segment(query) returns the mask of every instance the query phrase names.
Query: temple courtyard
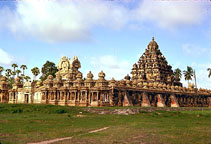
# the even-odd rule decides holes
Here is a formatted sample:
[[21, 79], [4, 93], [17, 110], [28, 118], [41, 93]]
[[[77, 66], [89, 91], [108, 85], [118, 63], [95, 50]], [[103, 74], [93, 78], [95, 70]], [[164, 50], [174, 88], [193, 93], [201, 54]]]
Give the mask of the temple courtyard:
[[0, 143], [5, 144], [18, 144], [37, 143], [41, 144], [50, 142], [58, 144], [81, 143], [114, 143], [112, 144], [121, 143], [155, 144], [164, 143], [176, 143], [174, 144], [183, 143], [192, 143], [190, 144], [199, 143], [207, 144], [211, 142], [210, 136], [211, 134], [211, 112], [210, 108], [201, 107], [171, 108], [162, 108], [150, 107], [146, 108], [138, 106], [128, 107], [77, 107], [45, 105], [25, 104], [0, 104]]

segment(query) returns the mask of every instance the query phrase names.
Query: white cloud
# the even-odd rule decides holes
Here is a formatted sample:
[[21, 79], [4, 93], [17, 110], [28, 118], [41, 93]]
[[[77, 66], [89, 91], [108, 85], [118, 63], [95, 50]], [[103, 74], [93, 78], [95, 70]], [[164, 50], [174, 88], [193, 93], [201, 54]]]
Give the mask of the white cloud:
[[0, 64], [3, 65], [7, 65], [11, 64], [13, 60], [12, 56], [11, 56], [6, 52], [4, 50], [0, 49]]
[[127, 13], [124, 8], [117, 5], [113, 5], [110, 3], [105, 1], [89, 0], [70, 0], [72, 1], [64, 0], [59, 1], [57, 0], [53, 1], [45, 0], [40, 1], [34, 0], [23, 0], [17, 2], [17, 9], [14, 11], [6, 9], [1, 10], [0, 14], [6, 23], [7, 21], [7, 26], [11, 31], [17, 35], [21, 34], [26, 35], [30, 34], [30, 35], [43, 40], [52, 42], [57, 41], [69, 41], [84, 40], [89, 39], [91, 31], [90, 31], [93, 26], [105, 26], [117, 29], [121, 28], [125, 24], [127, 17], [126, 18]]
[[190, 1], [174, 1], [150, 0], [144, 0], [136, 11], [137, 17], [140, 21], [150, 21], [159, 26], [163, 28], [166, 28], [171, 30], [178, 27], [179, 26], [189, 25], [200, 24], [202, 21], [206, 12], [205, 5], [200, 2]]
[[199, 57], [205, 54], [210, 54], [210, 50], [209, 50], [206, 48], [201, 47], [194, 44], [184, 44], [182, 47], [183, 52], [187, 55], [190, 56], [195, 57]]
[[[117, 80], [125, 79], [124, 78], [125, 76], [130, 73], [131, 68], [131, 64], [126, 60], [121, 60], [115, 57], [116, 56], [108, 55], [103, 55], [105, 56], [96, 57], [92, 57], [90, 61], [90, 65], [89, 67], [92, 71], [95, 77], [95, 79], [98, 79], [98, 74], [102, 69], [106, 75], [106, 79], [111, 79], [113, 77]], [[90, 70], [86, 70], [86, 74], [88, 71]]]
[[142, 27], [144, 22], [149, 21], [163, 28], [170, 29], [177, 28], [178, 26], [198, 24], [203, 21], [205, 9], [204, 6], [196, 2], [166, 1], [144, 0], [136, 3], [139, 6], [125, 6], [135, 2], [126, 0], [121, 3], [121, 1], [91, 0], [42, 0], [22, 0], [17, 2], [16, 9], [2, 8], [0, 10], [0, 25], [3, 25], [18, 37], [34, 37], [41, 40], [50, 42], [73, 41], [78, 41], [90, 39], [93, 27], [99, 27], [97, 26], [115, 29], [120, 29], [125, 26], [140, 29], [136, 26]]

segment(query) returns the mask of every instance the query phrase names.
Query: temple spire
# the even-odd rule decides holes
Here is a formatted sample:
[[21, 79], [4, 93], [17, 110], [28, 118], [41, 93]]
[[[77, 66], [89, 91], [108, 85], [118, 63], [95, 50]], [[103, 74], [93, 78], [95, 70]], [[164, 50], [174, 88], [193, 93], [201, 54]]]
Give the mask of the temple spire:
[[138, 63], [137, 61], [137, 65], [134, 65], [131, 72], [132, 76], [132, 79], [137, 79], [142, 82], [144, 81], [147, 82], [159, 82], [167, 84], [173, 84], [172, 74], [173, 74], [172, 68], [168, 63], [165, 58], [160, 51], [158, 47], [159, 47], [157, 43], [154, 39], [154, 37], [152, 37], [152, 39], [148, 45], [148, 47], [145, 51], [143, 55], [140, 57]]

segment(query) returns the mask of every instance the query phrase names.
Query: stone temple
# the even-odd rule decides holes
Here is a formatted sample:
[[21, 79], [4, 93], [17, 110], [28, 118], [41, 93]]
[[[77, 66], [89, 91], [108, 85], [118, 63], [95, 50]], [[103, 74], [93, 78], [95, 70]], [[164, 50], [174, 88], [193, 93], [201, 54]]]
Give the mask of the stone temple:
[[28, 82], [21, 84], [20, 79], [17, 77], [12, 89], [10, 89], [6, 77], [1, 77], [0, 88], [0, 103], [32, 103], [74, 106], [92, 106], [96, 107], [101, 106], [132, 106], [137, 105], [145, 107], [191, 107], [211, 107], [211, 90], [203, 89], [199, 89], [191, 87], [186, 88], [181, 84], [179, 79], [175, 78], [173, 75], [172, 67], [168, 63], [166, 59], [161, 52], [156, 41], [152, 37], [152, 41], [148, 45], [144, 53], [132, 67], [131, 73], [132, 77], [127, 75], [121, 80], [117, 80], [113, 79], [109, 80], [105, 79], [106, 74], [102, 71], [98, 73], [98, 78], [94, 79], [91, 70], [84, 78], [82, 73], [79, 71], [81, 64], [77, 57], [70, 59], [66, 57], [62, 57], [57, 66], [58, 71], [55, 78], [51, 75], [43, 82], [32, 83]]

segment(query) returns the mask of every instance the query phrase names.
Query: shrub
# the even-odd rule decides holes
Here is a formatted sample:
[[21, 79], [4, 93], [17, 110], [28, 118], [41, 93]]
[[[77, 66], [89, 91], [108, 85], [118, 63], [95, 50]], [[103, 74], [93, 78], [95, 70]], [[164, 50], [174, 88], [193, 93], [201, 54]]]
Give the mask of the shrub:
[[67, 113], [67, 110], [63, 109], [58, 109], [57, 108], [56, 113], [59, 114]]
[[14, 109], [13, 108], [12, 113], [22, 113], [24, 111], [22, 109], [18, 108], [16, 109]]

